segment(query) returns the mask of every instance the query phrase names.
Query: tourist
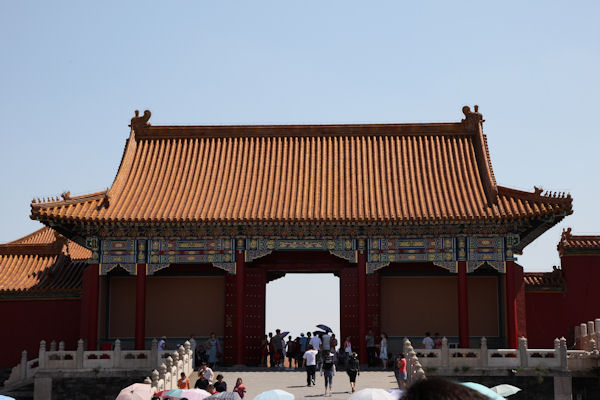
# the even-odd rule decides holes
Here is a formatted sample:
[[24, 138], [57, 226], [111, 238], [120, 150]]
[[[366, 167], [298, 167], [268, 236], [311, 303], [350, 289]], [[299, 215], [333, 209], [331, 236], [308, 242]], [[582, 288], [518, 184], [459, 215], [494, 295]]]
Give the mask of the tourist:
[[318, 352], [309, 344], [306, 351], [303, 356], [303, 361], [306, 369], [307, 377], [307, 386], [315, 385], [316, 359]]
[[208, 362], [211, 368], [215, 368], [219, 355], [220, 357], [220, 348], [218, 340], [215, 333], [213, 331], [207, 341], [207, 346]]
[[200, 389], [206, 390], [208, 387], [208, 386], [210, 383], [206, 378], [203, 371], [199, 371], [199, 377], [195, 384], [195, 388]]
[[200, 373], [203, 373], [205, 377], [208, 381], [210, 383], [212, 383], [214, 375], [214, 374], [213, 370], [210, 367], [209, 368], [205, 362], [203, 363], [202, 363], [198, 371], [198, 375], [200, 376]]
[[292, 336], [290, 335], [286, 344], [286, 355], [288, 359], [289, 367], [293, 369], [293, 365], [295, 357], [295, 343], [292, 339]]
[[345, 355], [344, 356], [346, 368], [350, 358], [351, 353], [352, 355], [352, 346], [350, 336], [347, 336], [344, 342], [343, 347]]
[[187, 379], [185, 372], [181, 372], [181, 377], [178, 381], [177, 385], [179, 389], [188, 389], [190, 388], [189, 383], [190, 385], [190, 381], [188, 377]]
[[430, 332], [426, 332], [425, 335], [425, 337], [422, 342], [424, 348], [430, 350], [434, 348], [434, 340], [431, 338], [430, 333]]
[[318, 353], [321, 349], [322, 342], [321, 340], [317, 334], [315, 334], [310, 340], [309, 342], [313, 349], [315, 349]]
[[356, 375], [360, 375], [359, 362], [358, 357], [356, 353], [352, 353], [349, 358], [347, 362], [347, 366], [346, 370], [347, 374], [348, 374], [352, 392], [355, 392]]
[[261, 342], [260, 348], [261, 356], [260, 366], [267, 366], [267, 359], [269, 352], [269, 341], [267, 335], [263, 335], [265, 336]]
[[325, 358], [327, 354], [331, 353], [331, 337], [328, 332], [325, 332], [321, 337], [322, 344], [321, 345], [321, 350], [323, 354], [323, 358]]
[[283, 350], [282, 352], [283, 346], [283, 338], [281, 337], [281, 333], [280, 329], [276, 329], [276, 332], [272, 340], [273, 345], [275, 354], [274, 359], [275, 357], [275, 366], [279, 367], [283, 361]]
[[273, 334], [274, 333], [270, 332], [268, 333], [269, 353], [269, 363], [270, 367], [274, 367], [275, 366], [274, 359], [274, 353]]
[[446, 400], [488, 400], [490, 398], [478, 392], [463, 385], [439, 378], [429, 378], [420, 380], [412, 384], [404, 394], [401, 400], [419, 400], [423, 399]]
[[434, 348], [437, 349], [441, 349], [442, 347], [442, 340], [438, 332], [436, 332], [434, 336]]
[[375, 364], [376, 354], [375, 339], [374, 334], [372, 330], [369, 330], [367, 335], [365, 337], [366, 345], [367, 357], [368, 365], [372, 367]]
[[327, 395], [329, 389], [329, 396], [333, 395], [332, 394], [332, 379], [335, 374], [336, 370], [332, 355], [329, 351], [329, 353], [323, 355], [323, 362], [320, 369], [320, 376], [324, 376], [325, 386], [325, 395]]
[[299, 343], [300, 341], [300, 351], [303, 355], [306, 350], [306, 347], [308, 342], [307, 337], [303, 334], [305, 333], [301, 333], [300, 336]]
[[338, 344], [336, 336], [332, 332], [331, 339], [331, 344], [330, 342], [331, 348], [331, 352], [335, 354], [336, 354], [336, 348]]
[[222, 374], [218, 374], [216, 377], [217, 381], [214, 383], [214, 387], [217, 392], [226, 392], [227, 390], [227, 385], [225, 381], [222, 379], [224, 378]]
[[208, 362], [208, 355], [205, 349], [203, 344], [198, 343], [196, 347], [195, 354], [195, 363], [196, 367]]
[[242, 378], [237, 378], [235, 386], [233, 390], [233, 392], [237, 392], [242, 399], [245, 397], [245, 394], [247, 390], [245, 386], [243, 384]]
[[162, 336], [158, 343], [158, 350], [165, 350], [167, 349], [166, 340], [167, 340], [166, 336]]
[[399, 389], [404, 391], [406, 387], [406, 380], [407, 376], [406, 371], [406, 360], [404, 354], [400, 353], [396, 360], [394, 370]]
[[385, 370], [387, 367], [388, 354], [387, 343], [387, 334], [382, 332], [381, 337], [380, 348], [379, 357], [381, 360], [382, 364], [382, 368]]
[[296, 369], [300, 368], [303, 353], [301, 349], [300, 337], [297, 337], [294, 342], [294, 350], [295, 357]]
[[209, 384], [206, 390], [206, 391], [212, 395], [212, 394], [216, 394], [217, 393], [213, 384]]

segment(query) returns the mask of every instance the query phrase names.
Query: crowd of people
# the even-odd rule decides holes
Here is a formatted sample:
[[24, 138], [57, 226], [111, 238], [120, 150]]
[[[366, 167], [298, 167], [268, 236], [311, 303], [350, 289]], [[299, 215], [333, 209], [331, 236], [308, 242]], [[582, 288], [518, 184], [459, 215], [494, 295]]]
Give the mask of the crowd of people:
[[[228, 387], [223, 375], [219, 374], [215, 375], [211, 367], [209, 367], [204, 361], [200, 366], [197, 372], [198, 373], [198, 377], [193, 388], [205, 390], [211, 394], [215, 394], [227, 391]], [[247, 390], [243, 382], [242, 378], [238, 377], [232, 391], [235, 392], [243, 399]], [[190, 379], [182, 372], [180, 377], [178, 380], [178, 389], [190, 389]]]

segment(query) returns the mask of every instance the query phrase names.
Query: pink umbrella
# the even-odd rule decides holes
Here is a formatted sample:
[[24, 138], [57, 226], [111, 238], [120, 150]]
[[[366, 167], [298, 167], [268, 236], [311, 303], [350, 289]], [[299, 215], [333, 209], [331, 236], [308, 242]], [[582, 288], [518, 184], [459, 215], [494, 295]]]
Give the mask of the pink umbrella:
[[127, 387], [121, 391], [115, 400], [146, 400], [150, 399], [153, 393], [150, 384], [145, 384], [137, 383]]

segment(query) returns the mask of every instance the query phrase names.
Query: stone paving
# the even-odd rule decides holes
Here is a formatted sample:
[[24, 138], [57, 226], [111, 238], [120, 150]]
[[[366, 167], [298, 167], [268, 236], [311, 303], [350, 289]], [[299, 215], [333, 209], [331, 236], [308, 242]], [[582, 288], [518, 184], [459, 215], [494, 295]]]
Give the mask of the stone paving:
[[[237, 378], [241, 377], [247, 389], [245, 400], [251, 400], [261, 392], [273, 389], [282, 389], [295, 395], [296, 399], [303, 398], [321, 398], [345, 400], [351, 395], [348, 375], [343, 371], [337, 372], [333, 379], [333, 386], [332, 397], [324, 396], [324, 379], [316, 372], [316, 386], [306, 387], [306, 372], [300, 370], [296, 371], [237, 371], [229, 370], [221, 371], [215, 370], [215, 376], [221, 372], [228, 386], [228, 391], [232, 390]], [[357, 378], [356, 389], [370, 388], [397, 389], [396, 381], [392, 371], [363, 371]], [[197, 378], [197, 374], [193, 373], [190, 379], [192, 388]]]

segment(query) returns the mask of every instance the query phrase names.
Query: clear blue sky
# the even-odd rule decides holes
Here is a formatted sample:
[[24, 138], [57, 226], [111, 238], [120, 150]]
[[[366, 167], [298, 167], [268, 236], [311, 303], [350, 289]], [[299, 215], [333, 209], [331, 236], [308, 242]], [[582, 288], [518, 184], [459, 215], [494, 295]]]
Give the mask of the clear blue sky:
[[10, 241], [39, 227], [29, 216], [29, 202], [36, 196], [56, 196], [68, 189], [74, 196], [110, 187], [119, 162], [134, 108], [153, 110], [153, 124], [354, 123], [459, 121], [463, 104], [480, 104], [498, 184], [529, 191], [536, 185], [550, 190], [568, 191], [573, 195], [575, 213], [527, 248], [519, 260], [529, 270], [547, 270], [559, 262], [555, 247], [563, 227], [572, 226], [574, 233], [600, 232], [600, 215], [597, 210], [600, 137], [598, 122], [600, 83], [600, 1], [561, 2], [359, 2], [343, 1], [263, 2], [196, 1], [184, 2], [22, 2], [0, 1], [0, 130], [0, 168], [4, 190], [0, 199], [0, 242]]

